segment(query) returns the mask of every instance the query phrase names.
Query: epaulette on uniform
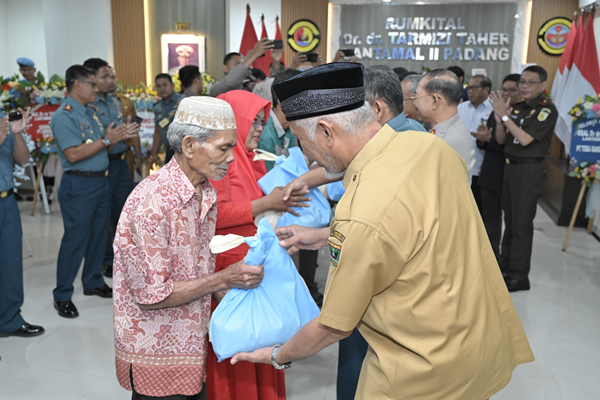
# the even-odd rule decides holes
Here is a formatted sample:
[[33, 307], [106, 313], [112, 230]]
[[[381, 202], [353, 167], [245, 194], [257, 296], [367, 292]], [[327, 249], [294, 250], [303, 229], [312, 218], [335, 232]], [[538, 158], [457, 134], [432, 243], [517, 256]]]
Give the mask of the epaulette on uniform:
[[89, 106], [90, 108], [96, 112], [98, 111], [98, 108], [96, 106], [90, 105]]
[[73, 110], [73, 109], [70, 104], [68, 104], [63, 108], [65, 111], [72, 112]]
[[549, 104], [551, 100], [547, 98], [544, 98], [543, 100], [538, 103], [541, 105], [545, 105]]

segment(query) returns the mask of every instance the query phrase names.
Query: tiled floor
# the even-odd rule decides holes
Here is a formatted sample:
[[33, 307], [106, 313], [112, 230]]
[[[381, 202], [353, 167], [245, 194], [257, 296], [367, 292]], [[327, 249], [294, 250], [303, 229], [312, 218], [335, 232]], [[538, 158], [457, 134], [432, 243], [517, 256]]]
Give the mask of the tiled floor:
[[[558, 227], [539, 209], [536, 224], [531, 291], [517, 293], [512, 296], [536, 357], [536, 362], [517, 367], [509, 385], [492, 400], [583, 400], [600, 398], [600, 276], [600, 243], [580, 229], [574, 231], [567, 253], [560, 252], [567, 229]], [[24, 259], [26, 299], [22, 313], [29, 322], [42, 325], [47, 329], [44, 335], [34, 339], [0, 338], [0, 400], [40, 399], [51, 400], [87, 399], [112, 400], [130, 399], [130, 394], [119, 386], [115, 378], [112, 323], [112, 304], [110, 300], [83, 296], [80, 280], [76, 282], [74, 301], [82, 315], [76, 320], [59, 318], [52, 306], [52, 291], [55, 281], [55, 264], [63, 228], [59, 210], [45, 216], [39, 206], [35, 217], [30, 216], [31, 203], [25, 202], [20, 204], [24, 230], [35, 255]], [[288, 400], [334, 399], [337, 362], [337, 346], [335, 345], [308, 359], [297, 363], [286, 374]], [[327, 254], [322, 250], [317, 277], [321, 284], [325, 283]]]

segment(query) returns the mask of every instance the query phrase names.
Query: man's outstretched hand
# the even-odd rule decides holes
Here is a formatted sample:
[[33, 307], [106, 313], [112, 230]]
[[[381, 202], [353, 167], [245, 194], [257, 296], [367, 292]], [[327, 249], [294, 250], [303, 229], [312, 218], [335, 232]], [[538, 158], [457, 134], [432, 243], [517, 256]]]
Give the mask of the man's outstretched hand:
[[311, 228], [295, 225], [280, 228], [275, 231], [280, 240], [280, 246], [287, 248], [288, 254], [293, 254], [300, 250], [317, 250], [327, 245], [327, 240], [329, 236], [329, 228]]
[[231, 364], [233, 365], [240, 361], [248, 361], [254, 363], [258, 363], [271, 364], [271, 354], [273, 350], [274, 346], [270, 347], [258, 349], [250, 353], [239, 353], [233, 356], [231, 360]]

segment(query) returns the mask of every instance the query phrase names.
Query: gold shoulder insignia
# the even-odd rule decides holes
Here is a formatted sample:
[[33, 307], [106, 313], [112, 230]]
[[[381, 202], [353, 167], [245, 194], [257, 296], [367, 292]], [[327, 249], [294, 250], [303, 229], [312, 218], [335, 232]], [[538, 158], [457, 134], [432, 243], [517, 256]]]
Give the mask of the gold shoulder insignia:
[[538, 103], [541, 105], [547, 105], [550, 101], [551, 100], [546, 98], [544, 99]]
[[64, 110], [69, 111], [67, 112], [72, 112], [73, 110], [71, 106], [72, 105], [67, 104], [66, 106], [65, 104]]
[[89, 105], [90, 108], [96, 112], [98, 111], [98, 108], [92, 105]]

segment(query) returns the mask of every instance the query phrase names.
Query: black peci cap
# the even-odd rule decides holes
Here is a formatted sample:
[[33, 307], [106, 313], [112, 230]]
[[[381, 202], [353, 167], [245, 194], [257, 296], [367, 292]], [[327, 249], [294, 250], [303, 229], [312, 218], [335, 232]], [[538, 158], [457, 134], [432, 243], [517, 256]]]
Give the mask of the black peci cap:
[[288, 121], [296, 120], [348, 111], [359, 108], [364, 105], [365, 97], [363, 82], [363, 65], [356, 63], [336, 62], [315, 67], [276, 84], [272, 87], [281, 103], [281, 108]]

